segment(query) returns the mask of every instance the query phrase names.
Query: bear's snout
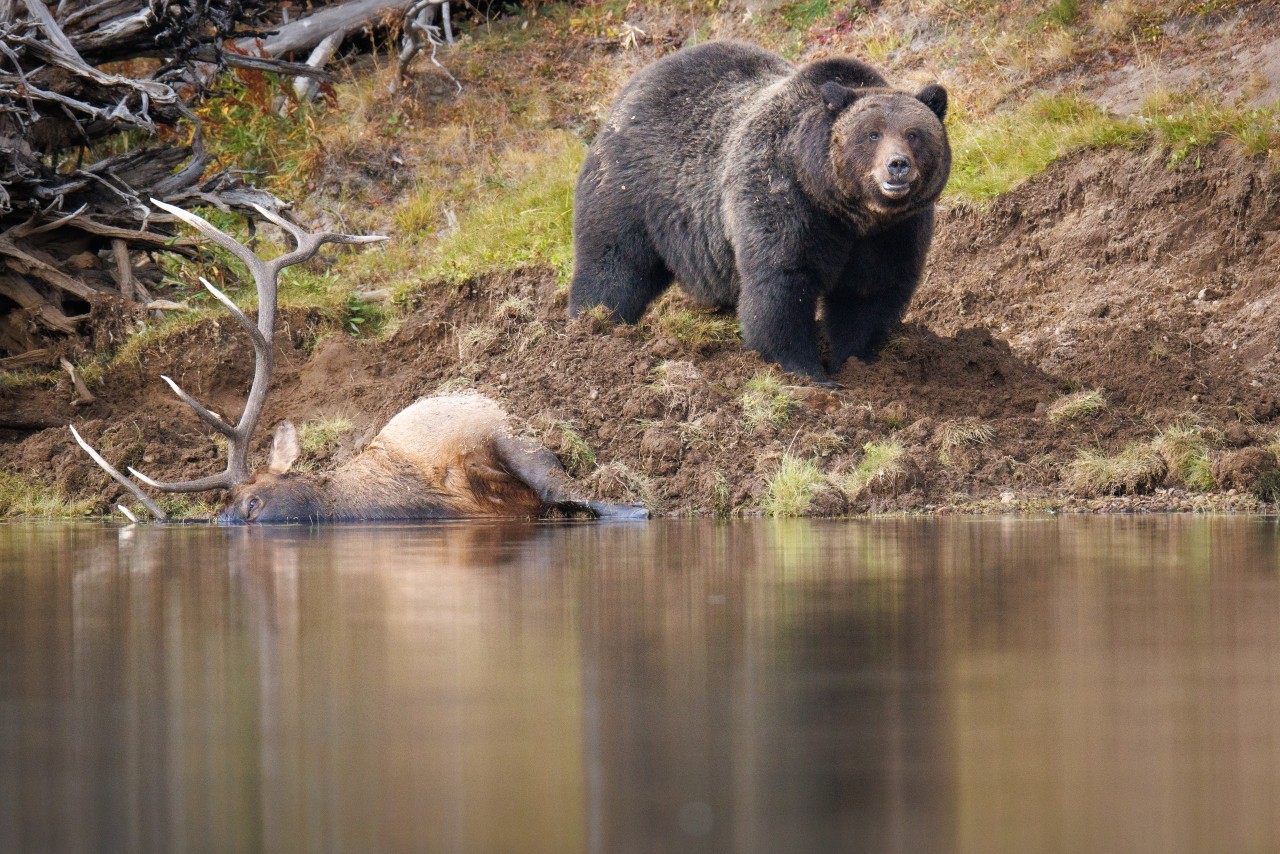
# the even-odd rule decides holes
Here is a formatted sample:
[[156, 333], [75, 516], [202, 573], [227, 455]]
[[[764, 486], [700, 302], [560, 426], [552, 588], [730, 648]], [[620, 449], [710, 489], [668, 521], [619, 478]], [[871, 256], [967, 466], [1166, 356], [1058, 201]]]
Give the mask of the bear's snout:
[[906, 157], [899, 155], [891, 158], [886, 165], [887, 170], [890, 180], [894, 182], [901, 182], [905, 180], [911, 168], [911, 163]]

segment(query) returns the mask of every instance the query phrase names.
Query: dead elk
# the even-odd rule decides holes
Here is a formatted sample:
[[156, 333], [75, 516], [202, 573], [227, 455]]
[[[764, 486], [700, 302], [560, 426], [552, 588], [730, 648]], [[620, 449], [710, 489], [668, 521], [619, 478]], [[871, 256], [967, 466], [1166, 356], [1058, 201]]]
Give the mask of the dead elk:
[[311, 473], [290, 471], [300, 451], [296, 429], [286, 420], [275, 432], [268, 463], [247, 481], [234, 487], [216, 521], [225, 524], [410, 520], [450, 518], [536, 516], [550, 508], [610, 518], [647, 518], [648, 512], [642, 506], [605, 504], [575, 497], [573, 484], [552, 452], [534, 442], [511, 434], [506, 415], [495, 402], [478, 394], [455, 394], [422, 399], [396, 414], [360, 455], [330, 473]]
[[[243, 244], [196, 215], [152, 199], [160, 210], [190, 225], [243, 262], [252, 274], [259, 298], [256, 323], [207, 280], [200, 281], [225, 306], [252, 341], [255, 357], [253, 378], [243, 412], [235, 425], [203, 406], [168, 377], [161, 376], [207, 425], [227, 438], [227, 465], [223, 472], [179, 483], [157, 481], [131, 468], [129, 472], [142, 483], [165, 493], [229, 489], [229, 501], [217, 520], [230, 523], [451, 518], [479, 516], [533, 516], [550, 507], [588, 512], [598, 516], [636, 518], [648, 515], [642, 507], [603, 504], [575, 497], [571, 483], [549, 450], [511, 434], [505, 413], [492, 401], [478, 395], [450, 395], [421, 400], [396, 415], [362, 454], [329, 474], [307, 474], [289, 471], [299, 452], [296, 431], [287, 422], [277, 431], [268, 466], [251, 477], [248, 464], [250, 443], [262, 413], [274, 366], [273, 338], [279, 271], [313, 256], [324, 243], [363, 244], [386, 239], [325, 232], [312, 233], [260, 206], [257, 212], [292, 236], [295, 248], [271, 260], [262, 260]], [[132, 492], [155, 518], [165, 521], [167, 514], [134, 480], [115, 469], [71, 427], [75, 440], [107, 473]]]

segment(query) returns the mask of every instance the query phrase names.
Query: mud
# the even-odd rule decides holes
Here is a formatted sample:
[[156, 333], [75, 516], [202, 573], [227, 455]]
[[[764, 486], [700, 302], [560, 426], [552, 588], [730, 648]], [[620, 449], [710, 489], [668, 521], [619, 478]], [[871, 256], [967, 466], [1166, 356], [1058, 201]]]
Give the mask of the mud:
[[[812, 461], [827, 478], [806, 512], [824, 515], [908, 511], [1263, 509], [1248, 485], [1273, 481], [1274, 455], [1262, 451], [1280, 431], [1280, 274], [1280, 177], [1224, 145], [1202, 153], [1199, 163], [1170, 168], [1159, 152], [1083, 152], [1067, 158], [983, 211], [961, 206], [943, 210], [926, 280], [900, 333], [876, 364], [849, 363], [838, 377], [845, 389], [830, 390], [781, 374], [793, 411], [778, 423], [751, 424], [740, 399], [750, 378], [769, 367], [735, 342], [695, 348], [665, 333], [660, 322], [625, 328], [591, 317], [566, 320], [563, 294], [549, 269], [525, 269], [423, 294], [394, 332], [380, 339], [353, 340], [320, 313], [284, 312], [277, 337], [278, 365], [261, 431], [260, 452], [265, 455], [270, 424], [343, 414], [357, 425], [320, 466], [348, 457], [399, 408], [438, 389], [475, 388], [496, 398], [600, 499], [647, 502], [659, 514], [763, 513], [770, 481], [785, 454]], [[29, 473], [107, 508], [119, 492], [72, 443], [65, 428], [34, 430], [32, 425], [77, 423], [111, 460], [169, 478], [194, 476], [218, 469], [218, 450], [202, 426], [156, 377], [164, 372], [220, 413], [238, 414], [249, 379], [251, 352], [233, 322], [207, 323], [155, 347], [138, 363], [115, 366], [93, 389], [98, 402], [76, 410], [68, 384], [0, 390], [0, 410], [27, 427], [2, 433], [0, 469]], [[1166, 482], [1147, 495], [1095, 496], [1071, 491], [1064, 473], [1081, 450], [1114, 453], [1175, 423], [1195, 423], [1219, 439], [1212, 454], [1223, 488], [1211, 495]], [[867, 443], [893, 441], [905, 449], [899, 468], [859, 492], [835, 486], [863, 460]], [[1093, 418], [1062, 422], [1048, 418], [1049, 405], [1069, 391], [1100, 388], [1109, 404]], [[981, 441], [956, 443], [956, 425], [984, 428]]]

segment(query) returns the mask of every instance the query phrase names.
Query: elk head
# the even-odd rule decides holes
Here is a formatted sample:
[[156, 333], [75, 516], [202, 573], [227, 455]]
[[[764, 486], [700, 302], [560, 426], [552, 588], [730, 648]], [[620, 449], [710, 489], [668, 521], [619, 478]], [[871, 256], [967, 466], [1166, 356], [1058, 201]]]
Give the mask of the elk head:
[[[312, 257], [324, 243], [365, 244], [387, 240], [385, 236], [359, 236], [328, 232], [312, 233], [258, 205], [253, 205], [260, 216], [278, 226], [291, 236], [295, 244], [293, 249], [269, 261], [259, 258], [252, 250], [197, 215], [152, 198], [152, 204], [195, 229], [244, 263], [253, 277], [258, 296], [257, 322], [250, 319], [224, 294], [201, 276], [202, 285], [226, 307], [252, 340], [255, 356], [254, 374], [244, 409], [235, 426], [205, 407], [184, 391], [168, 376], [161, 377], [179, 397], [190, 406], [203, 421], [227, 438], [228, 460], [224, 472], [193, 480], [176, 482], [157, 481], [130, 467], [129, 472], [141, 482], [159, 491], [187, 493], [218, 489], [230, 489], [249, 480], [248, 454], [250, 442], [263, 410], [274, 366], [273, 333], [277, 303], [278, 277], [281, 270]], [[115, 469], [69, 425], [76, 442], [110, 475], [133, 493], [157, 520], [167, 520], [167, 514], [138, 484]]]

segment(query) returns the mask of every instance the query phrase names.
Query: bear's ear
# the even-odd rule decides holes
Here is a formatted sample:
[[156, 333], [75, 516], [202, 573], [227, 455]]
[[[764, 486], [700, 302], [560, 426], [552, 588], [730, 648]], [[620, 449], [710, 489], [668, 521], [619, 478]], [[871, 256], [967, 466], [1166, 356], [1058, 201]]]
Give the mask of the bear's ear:
[[940, 84], [928, 84], [917, 93], [916, 98], [922, 102], [942, 121], [945, 117], [948, 101], [947, 91]]
[[835, 81], [828, 81], [821, 86], [821, 94], [827, 110], [833, 114], [838, 113], [858, 98], [858, 92]]

